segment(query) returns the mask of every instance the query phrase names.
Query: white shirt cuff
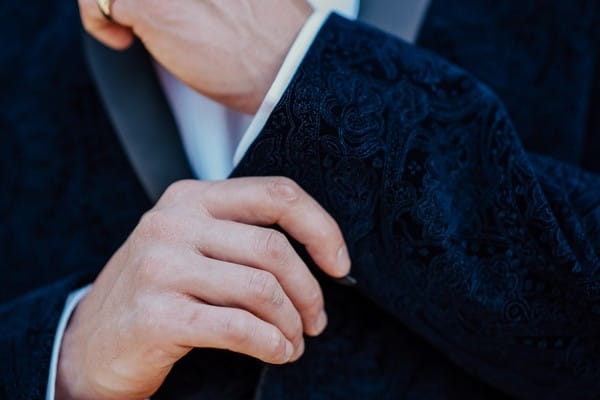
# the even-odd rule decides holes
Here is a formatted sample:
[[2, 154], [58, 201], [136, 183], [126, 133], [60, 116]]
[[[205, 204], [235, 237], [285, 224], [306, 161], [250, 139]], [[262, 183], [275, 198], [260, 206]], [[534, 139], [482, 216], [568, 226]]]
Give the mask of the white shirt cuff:
[[88, 285], [73, 292], [69, 295], [65, 303], [62, 314], [60, 318], [56, 332], [52, 350], [46, 396], [46, 400], [55, 400], [55, 390], [58, 360], [60, 354], [60, 350], [63, 337], [70, 318], [77, 305], [89, 291], [92, 285]]
[[261, 132], [273, 110], [283, 95], [297, 71], [305, 56], [319, 32], [322, 26], [329, 16], [331, 12], [315, 11], [307, 20], [292, 45], [275, 79], [251, 123], [239, 143], [235, 152], [233, 163], [235, 167], [241, 160], [251, 145]]

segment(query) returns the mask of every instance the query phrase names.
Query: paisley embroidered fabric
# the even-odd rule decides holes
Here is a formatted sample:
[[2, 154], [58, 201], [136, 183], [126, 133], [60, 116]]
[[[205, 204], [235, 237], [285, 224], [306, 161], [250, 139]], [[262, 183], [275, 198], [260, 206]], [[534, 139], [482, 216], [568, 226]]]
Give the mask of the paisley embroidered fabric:
[[[469, 74], [432, 53], [407, 44], [370, 27], [332, 16], [323, 28], [292, 83], [261, 133], [233, 175], [285, 175], [295, 180], [321, 203], [340, 224], [348, 242], [360, 293], [378, 304], [406, 327], [419, 334], [467, 372], [513, 396], [533, 398], [595, 398], [600, 391], [600, 259], [600, 177], [549, 158], [526, 152], [505, 108], [493, 92]], [[277, 393], [303, 392], [290, 370], [306, 368], [307, 363], [269, 371], [269, 375], [286, 377], [262, 389], [264, 398], [275, 398]], [[393, 384], [380, 391], [393, 393]]]
[[432, 1], [422, 28], [418, 43], [458, 65], [491, 87], [505, 105], [526, 149], [600, 173], [600, 140], [598, 119], [600, 115], [600, 63], [600, 3], [596, 0], [558, 0], [550, 1], [528, 0], [501, 2], [474, 0], [457, 0], [456, 2]]
[[[517, 129], [513, 129], [496, 97], [466, 73], [428, 53], [401, 43], [371, 29], [334, 18], [329, 23], [237, 175], [283, 173], [295, 177], [337, 217], [349, 239], [362, 294], [323, 282], [331, 322], [324, 336], [310, 342], [300, 363], [269, 369], [263, 379], [261, 399], [484, 399], [506, 398], [480, 383], [480, 379], [520, 398], [598, 398], [598, 345], [596, 253], [600, 244], [598, 176], [552, 161], [559, 158], [599, 172], [600, 78], [593, 73], [598, 51], [586, 38], [599, 36], [598, 1], [497, 1], [459, 0], [451, 2], [433, 1], [420, 41], [489, 83], [507, 107]], [[2, 277], [0, 284], [0, 399], [38, 399], [44, 396], [53, 337], [66, 295], [92, 279], [150, 205], [105, 116], [81, 54], [79, 15], [74, 1], [60, 0], [49, 8], [45, 2], [0, 2], [5, 21], [0, 27], [0, 126], [3, 134], [0, 149], [0, 249]], [[197, 349], [177, 365], [161, 391], [162, 398], [247, 399], [253, 394], [257, 363], [236, 354]], [[541, 37], [539, 21], [553, 28], [551, 39]], [[418, 332], [461, 367], [457, 367], [413, 332]], [[525, 153], [519, 140], [529, 149], [546, 152], [552, 159]], [[540, 53], [553, 63], [532, 64]], [[595, 92], [595, 104], [585, 104]]]

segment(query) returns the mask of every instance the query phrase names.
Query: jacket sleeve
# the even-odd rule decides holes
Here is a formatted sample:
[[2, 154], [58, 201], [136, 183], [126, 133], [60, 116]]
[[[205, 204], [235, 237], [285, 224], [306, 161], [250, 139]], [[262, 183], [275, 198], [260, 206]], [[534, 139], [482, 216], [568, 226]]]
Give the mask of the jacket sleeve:
[[461, 69], [432, 54], [372, 28], [334, 15], [326, 22], [281, 101], [233, 175], [285, 175], [295, 180], [329, 211], [339, 223], [348, 243], [359, 290], [446, 354], [457, 365], [507, 393], [524, 398], [598, 398], [600, 382], [600, 178], [596, 175], [526, 151], [501, 102], [488, 88]]
[[64, 307], [65, 300], [71, 292], [90, 282], [91, 278], [81, 274], [68, 277], [49, 285], [28, 293], [7, 303], [0, 305], [0, 346], [3, 350], [0, 355], [0, 399], [45, 399], [53, 343], [58, 323]]

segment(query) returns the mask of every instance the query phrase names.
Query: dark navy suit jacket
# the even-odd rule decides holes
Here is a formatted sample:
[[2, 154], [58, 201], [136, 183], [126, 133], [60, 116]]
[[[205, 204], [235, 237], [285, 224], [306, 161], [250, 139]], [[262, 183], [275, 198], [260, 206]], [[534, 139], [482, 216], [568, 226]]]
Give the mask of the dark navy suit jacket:
[[[499, 2], [464, 0], [457, 2], [433, 2], [419, 40], [439, 55], [405, 43], [368, 26], [334, 16], [326, 23], [276, 109], [233, 175], [286, 175], [296, 180], [338, 220], [348, 242], [358, 286], [347, 290], [322, 280], [331, 321], [326, 334], [308, 343], [306, 355], [296, 364], [265, 368], [250, 358], [218, 351], [196, 350], [178, 364], [156, 398], [209, 398], [314, 399], [379, 398], [383, 399], [546, 398], [600, 398], [600, 157], [600, 76], [597, 71], [600, 37], [600, 7], [597, 1], [537, 1]], [[81, 49], [76, 3], [63, 1], [52, 4], [0, 5], [4, 23], [0, 28], [1, 145], [0, 242], [0, 398], [36, 399], [44, 396], [52, 340], [67, 293], [92, 280], [151, 203], [103, 111]]]

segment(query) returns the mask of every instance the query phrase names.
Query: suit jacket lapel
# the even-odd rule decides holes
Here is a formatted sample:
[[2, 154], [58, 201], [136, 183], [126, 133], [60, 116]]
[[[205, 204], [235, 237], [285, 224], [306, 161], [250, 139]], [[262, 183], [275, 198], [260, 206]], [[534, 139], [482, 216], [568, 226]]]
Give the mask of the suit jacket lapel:
[[174, 119], [158, 82], [148, 54], [140, 43], [136, 42], [130, 49], [120, 52], [110, 50], [86, 34], [83, 39], [86, 57], [101, 98], [116, 132], [137, 175], [150, 198], [154, 201], [158, 199], [168, 185], [177, 180], [194, 177], [186, 157]]
[[413, 43], [417, 36], [425, 13], [430, 4], [431, 0], [404, 0], [400, 1], [388, 0], [361, 0], [360, 9], [359, 20], [369, 23], [392, 34]]

